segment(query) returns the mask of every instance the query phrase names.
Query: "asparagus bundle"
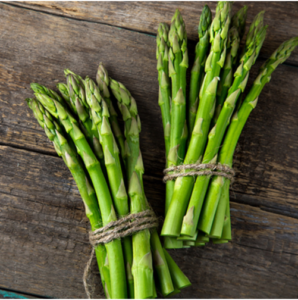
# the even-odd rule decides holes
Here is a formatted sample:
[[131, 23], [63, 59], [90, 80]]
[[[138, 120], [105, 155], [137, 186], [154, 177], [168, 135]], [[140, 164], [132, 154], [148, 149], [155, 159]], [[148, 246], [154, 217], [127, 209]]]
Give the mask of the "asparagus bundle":
[[[85, 79], [69, 70], [65, 70], [67, 84], [59, 83], [57, 86], [62, 96], [44, 86], [34, 83], [30, 85], [37, 99], [27, 99], [28, 104], [40, 124], [45, 130], [48, 137], [53, 143], [58, 155], [61, 156], [73, 175], [83, 200], [86, 210], [86, 214], [90, 221], [92, 232], [122, 217], [151, 209], [147, 201], [143, 186], [143, 176], [144, 170], [139, 143], [139, 136], [141, 129], [141, 124], [135, 100], [127, 89], [120, 83], [109, 78], [106, 69], [100, 63], [96, 78], [98, 85], [89, 77]], [[115, 239], [104, 244], [96, 244], [95, 251], [104, 291], [107, 298], [135, 298], [140, 299], [157, 297], [156, 288], [165, 296], [173, 294], [190, 285], [189, 281], [162, 246], [156, 228], [142, 230], [130, 236], [124, 236], [121, 240]], [[124, 130], [120, 129], [116, 112], [110, 97], [110, 90], [115, 97], [124, 122]]]
[[[183, 163], [179, 161], [173, 163], [169, 158], [167, 147], [169, 133], [176, 125], [173, 116], [175, 112], [175, 100], [170, 107], [170, 120], [161, 105], [161, 111], [164, 128], [167, 160], [166, 165], [169, 173], [166, 190], [166, 214], [161, 234], [165, 237], [165, 248], [180, 248], [182, 241], [184, 246], [202, 246], [211, 239], [215, 243], [225, 243], [231, 240], [231, 230], [229, 196], [229, 192], [233, 154], [241, 132], [249, 114], [256, 105], [258, 97], [264, 86], [269, 80], [274, 69], [288, 57], [297, 44], [297, 37], [282, 44], [264, 65], [243, 103], [239, 100], [244, 92], [248, 81], [250, 70], [255, 63], [265, 39], [267, 26], [263, 25], [263, 11], [256, 16], [249, 29], [244, 46], [240, 54], [240, 41], [244, 35], [247, 10], [246, 5], [242, 8], [231, 18], [231, 4], [227, 2], [219, 2], [216, 8], [216, 14], [211, 24], [211, 13], [208, 5], [204, 7], [200, 18], [199, 29], [199, 41], [196, 48], [194, 65], [191, 71], [189, 98], [184, 97], [182, 103], [188, 107], [187, 122], [191, 134]], [[172, 90], [172, 95], [168, 92], [167, 99], [174, 99], [175, 82], [170, 83], [165, 74], [171, 74], [172, 64], [166, 69], [165, 64], [161, 66], [159, 58], [157, 66], [159, 73], [159, 86], [161, 91], [166, 85], [168, 91]], [[157, 52], [160, 58], [162, 40], [167, 40], [165, 31], [159, 30], [157, 37]], [[176, 143], [176, 154], [181, 147], [185, 151], [184, 142]], [[196, 179], [192, 174], [197, 174], [197, 165], [204, 171]], [[165, 96], [160, 92], [159, 103], [164, 103]], [[171, 172], [176, 169], [180, 173], [171, 177]], [[218, 175], [216, 168], [224, 171], [223, 175]], [[171, 194], [168, 190], [168, 186], [172, 187]], [[163, 24], [161, 28], [167, 28], [167, 24]], [[176, 11], [174, 18], [178, 15]]]
[[[216, 90], [219, 75], [225, 59], [226, 51], [226, 45], [227, 37], [230, 21], [230, 16], [231, 5], [227, 2], [224, 3], [220, 2], [217, 8], [217, 12], [210, 28], [210, 33], [211, 49], [205, 65], [205, 77], [199, 94], [200, 101], [193, 131], [189, 143], [187, 152], [184, 160], [184, 164], [196, 163], [199, 158], [202, 154], [205, 144], [210, 123], [213, 115], [214, 109]], [[181, 177], [176, 180], [173, 195], [165, 219], [161, 234], [165, 236], [179, 236], [183, 217], [193, 184], [193, 177]]]

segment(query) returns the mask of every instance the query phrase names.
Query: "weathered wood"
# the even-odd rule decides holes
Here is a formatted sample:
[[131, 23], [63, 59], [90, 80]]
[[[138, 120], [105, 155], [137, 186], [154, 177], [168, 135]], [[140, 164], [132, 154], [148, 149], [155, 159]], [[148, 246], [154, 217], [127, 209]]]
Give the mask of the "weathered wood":
[[[144, 32], [152, 34], [156, 34], [157, 29], [159, 22], [170, 22], [176, 8], [180, 10], [185, 20], [188, 37], [192, 40], [197, 41], [197, 28], [202, 9], [205, 4], [209, 4], [214, 16], [215, 12], [216, 2], [172, 2], [168, 1], [160, 2], [102, 2], [99, 4], [95, 2], [57, 2], [47, 1], [43, 2], [32, 1], [28, 2], [17, 2], [13, 4], [62, 16], [64, 16], [122, 27], [128, 28], [132, 30]], [[296, 3], [272, 2], [239, 2], [235, 2], [233, 6], [234, 13], [245, 4], [249, 7], [247, 20], [250, 25], [255, 15], [262, 10], [266, 11], [264, 21], [269, 25], [267, 37], [262, 50], [261, 55], [268, 56], [283, 41], [297, 35], [298, 29], [297, 18], [298, 8]], [[297, 65], [298, 61], [297, 53], [290, 58], [289, 62], [293, 63]]]
[[[85, 298], [81, 276], [90, 251], [87, 235], [89, 227], [77, 189], [67, 169], [55, 155], [55, 151], [22, 99], [31, 95], [29, 87], [30, 82], [37, 81], [50, 87], [56, 82], [64, 80], [63, 69], [70, 68], [84, 76], [89, 75], [94, 78], [99, 60], [104, 62], [111, 75], [125, 84], [136, 98], [142, 120], [142, 138], [141, 143], [146, 171], [145, 186], [148, 198], [158, 215], [163, 215], [164, 205], [164, 186], [161, 181], [164, 158], [163, 136], [159, 108], [157, 102], [157, 82], [154, 36], [114, 27], [123, 26], [138, 31], [154, 33], [159, 22], [171, 18], [175, 8], [179, 6], [186, 17], [190, 39], [195, 39], [197, 21], [203, 3], [169, 3], [165, 2], [143, 3], [94, 3], [88, 2], [66, 3], [16, 3], [0, 5], [0, 144], [5, 145], [0, 147], [0, 258], [1, 287], [45, 296], [67, 298]], [[297, 139], [298, 125], [297, 116], [297, 68], [283, 65], [274, 73], [271, 83], [265, 89], [241, 137], [235, 159], [237, 177], [231, 193], [232, 199], [233, 242], [227, 245], [210, 245], [202, 249], [186, 249], [172, 253], [178, 263], [194, 284], [177, 297], [188, 298], [201, 297], [266, 298], [297, 297], [298, 212], [297, 205]], [[263, 57], [268, 56], [280, 42], [297, 33], [297, 5], [293, 3], [250, 3], [249, 23], [255, 13], [265, 6], [267, 11], [265, 19], [270, 26], [269, 36], [262, 52]], [[296, 64], [298, 50], [289, 62]], [[254, 68], [250, 81], [255, 77], [258, 68]], [[31, 10], [39, 10], [46, 10], [47, 14]], [[68, 19], [60, 16], [66, 16], [82, 20]], [[30, 10], [22, 8], [17, 5], [27, 6]], [[236, 3], [237, 8], [244, 3]], [[216, 3], [211, 3], [213, 10]]]
[[8, 290], [4, 290], [0, 289], [0, 299], [32, 299], [37, 298], [27, 294], [25, 295], [21, 293], [13, 292]]
[[[0, 46], [0, 110], [1, 114], [0, 125], [1, 144], [13, 146], [55, 155], [54, 149], [41, 129], [23, 99], [32, 95], [29, 84], [36, 81], [51, 87], [55, 87], [55, 82], [64, 80], [63, 69], [67, 67], [81, 74], [94, 76], [99, 59], [104, 62], [113, 77], [121, 81], [128, 87], [137, 100], [142, 122], [141, 144], [147, 175], [161, 179], [164, 165], [164, 144], [160, 112], [157, 102], [158, 87], [156, 78], [154, 37], [125, 30], [119, 30], [109, 26], [67, 19], [1, 4], [0, 9], [0, 29], [4, 41]], [[256, 110], [251, 116], [239, 142], [241, 149], [236, 156], [235, 165], [237, 172], [237, 180], [233, 187], [235, 193], [235, 201], [263, 206], [270, 210], [291, 216], [298, 216], [296, 183], [298, 164], [296, 157], [298, 124], [296, 116], [298, 91], [294, 87], [298, 79], [297, 69], [289, 66], [280, 66], [272, 76], [272, 82], [265, 87]], [[256, 76], [261, 60], [253, 69], [249, 85]]]
[[[25, 292], [59, 298], [85, 298], [82, 282], [82, 273], [90, 251], [87, 232], [89, 227], [88, 222], [84, 214], [84, 207], [70, 173], [59, 158], [4, 146], [0, 146], [0, 168], [6, 170], [0, 177], [0, 234], [1, 238], [0, 257], [1, 287], [12, 288]], [[188, 298], [200, 297], [259, 298], [293, 298], [297, 297], [298, 237], [297, 230], [298, 220], [268, 212], [247, 205], [232, 203], [233, 241], [227, 245], [209, 245], [204, 248], [197, 248], [172, 251], [174, 258], [193, 283], [192, 287], [185, 289], [179, 297]], [[147, 195], [156, 211], [161, 212], [163, 208], [163, 185], [146, 177]]]

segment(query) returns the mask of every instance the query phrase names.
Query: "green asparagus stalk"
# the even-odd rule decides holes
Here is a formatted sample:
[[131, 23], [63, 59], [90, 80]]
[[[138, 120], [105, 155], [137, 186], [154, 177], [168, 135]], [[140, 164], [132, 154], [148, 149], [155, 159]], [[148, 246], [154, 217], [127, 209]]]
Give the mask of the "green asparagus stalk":
[[[258, 98], [263, 88], [270, 80], [272, 72], [276, 69], [278, 65], [282, 63], [287, 59], [298, 44], [298, 37], [295, 37], [281, 44], [263, 66], [251, 89], [245, 99], [239, 110], [234, 115], [232, 119], [222, 146], [219, 157], [219, 163], [232, 167], [233, 159], [233, 155], [239, 138], [243, 128], [252, 110], [257, 106]], [[208, 191], [200, 219], [198, 228], [209, 235], [212, 228], [213, 221], [221, 194], [225, 183], [228, 179], [223, 177], [215, 176], [211, 179], [211, 184]]]
[[[100, 94], [99, 90], [95, 83], [89, 78], [85, 78], [86, 100], [90, 108], [93, 123], [100, 135], [100, 140], [104, 153], [104, 159], [108, 177], [111, 193], [113, 198], [116, 211], [120, 218], [129, 214], [128, 197], [124, 181], [119, 155], [119, 149], [112, 131], [110, 123], [110, 116], [108, 106]], [[132, 252], [132, 244], [131, 237], [129, 236], [122, 239], [126, 268], [130, 298], [133, 298], [134, 284], [131, 274], [131, 268], [133, 259]]]
[[[90, 121], [86, 120], [87, 124], [81, 123], [80, 122], [80, 127], [83, 132], [86, 132], [87, 128], [89, 131], [88, 136], [90, 137], [89, 142], [90, 146], [91, 144], [92, 149], [99, 160], [100, 164], [106, 178], [106, 171], [105, 167], [103, 151], [101, 145], [99, 141], [99, 136], [97, 131], [90, 128]], [[79, 103], [76, 107], [76, 105], [73, 105], [70, 97], [68, 88], [66, 84], [62, 83], [57, 83], [57, 87], [68, 106], [67, 107], [71, 110], [74, 115], [77, 115], [77, 109], [80, 105]], [[78, 82], [82, 85], [84, 83], [83, 79], [78, 75], [74, 73], [67, 69], [65, 70], [66, 74], [71, 74], [76, 78], [77, 78], [76, 82]], [[50, 93], [47, 95], [51, 97]], [[91, 139], [92, 136], [92, 141]]]
[[230, 181], [226, 180], [222, 189], [221, 197], [217, 207], [216, 213], [213, 222], [209, 237], [213, 238], [220, 239], [222, 235], [223, 227], [225, 219], [226, 209], [228, 205], [227, 200], [228, 202], [229, 191]]
[[186, 71], [188, 67], [188, 62], [187, 39], [185, 25], [179, 10], [176, 10], [175, 14], [173, 17], [169, 33], [169, 41], [170, 45], [169, 56], [169, 76], [171, 77], [172, 85], [172, 94], [171, 117], [170, 144], [168, 157], [167, 158], [169, 166], [181, 164], [185, 154], [185, 144], [181, 144], [181, 138], [183, 133], [183, 129], [185, 125], [186, 115]]
[[[188, 131], [186, 130], [187, 126], [186, 117], [186, 71], [188, 66], [187, 38], [184, 21], [178, 9], [176, 11], [172, 19], [171, 25], [168, 36], [169, 46], [169, 55], [168, 64], [169, 75], [171, 78], [172, 96], [171, 98], [170, 129], [166, 128], [165, 129], [166, 138], [168, 135], [168, 131], [170, 131], [170, 138], [166, 162], [168, 167], [172, 166], [176, 166], [182, 163], [185, 155], [187, 138], [184, 138]], [[169, 206], [172, 198], [174, 187], [174, 181], [168, 181], [166, 184], [166, 196], [165, 211], [167, 212]], [[169, 238], [165, 238], [165, 244], [167, 248], [180, 248], [184, 245], [180, 242]], [[161, 86], [167, 85], [165, 77], [161, 77]]]
[[[168, 38], [169, 28], [167, 24], [161, 23], [158, 28], [157, 43], [157, 65], [159, 85], [159, 104], [161, 111], [163, 124], [165, 145], [165, 149], [166, 165], [168, 165], [168, 157], [170, 148], [171, 116], [171, 98], [169, 74], [168, 66], [169, 62], [169, 52], [168, 47], [170, 47]], [[166, 198], [165, 211], [167, 211], [168, 205], [170, 200], [172, 196], [173, 184], [167, 184], [166, 189]], [[182, 243], [175, 240], [171, 240], [166, 238], [164, 242], [170, 248], [182, 248]]]
[[[52, 90], [40, 84], [36, 83], [31, 83], [30, 86], [34, 93], [40, 93], [48, 96], [58, 101], [63, 105], [66, 105], [65, 101], [61, 98], [59, 94]], [[72, 144], [73, 148], [74, 146], [74, 144], [70, 138], [68, 138], [68, 142]], [[57, 119], [57, 121], [61, 127], [63, 125]]]
[[187, 37], [184, 22], [179, 10], [177, 9], [172, 19], [170, 28], [168, 38], [170, 44], [169, 55], [169, 75], [172, 80], [172, 99], [175, 98], [180, 88], [182, 89], [184, 97], [186, 97], [186, 71], [188, 67]]
[[30, 86], [32, 90], [36, 93], [43, 93], [41, 94], [47, 95], [52, 98], [55, 99], [61, 103], [64, 103], [62, 98], [61, 98], [59, 94], [52, 90], [40, 84], [36, 83], [31, 83]]
[[[195, 123], [188, 149], [184, 162], [184, 164], [196, 163], [200, 161], [204, 150], [209, 130], [210, 123], [215, 109], [215, 100], [218, 78], [220, 71], [224, 64], [226, 53], [226, 47], [227, 37], [230, 21], [230, 16], [231, 4], [228, 2], [219, 2], [217, 9], [216, 15], [211, 25], [210, 31], [211, 51], [206, 61], [205, 70], [206, 74], [200, 92], [200, 101]], [[191, 193], [193, 187], [194, 181], [193, 177], [179, 177], [176, 181], [173, 196], [164, 223], [161, 234], [164, 236], [179, 236], [183, 219]]]
[[[137, 213], [147, 209], [147, 205], [142, 186], [142, 175], [144, 171], [141, 153], [139, 147], [139, 141], [140, 123], [136, 103], [134, 99], [123, 85], [121, 87], [119, 83], [111, 79], [110, 82], [110, 87], [117, 100], [123, 119], [125, 127], [126, 146], [129, 151], [126, 157], [126, 167], [131, 205], [131, 213]], [[152, 298], [154, 293], [154, 284], [153, 273], [152, 256], [150, 242], [150, 231], [148, 229], [135, 233], [132, 238], [133, 244], [133, 257], [132, 274], [135, 282], [134, 289], [135, 298], [139, 299]]]
[[231, 228], [230, 208], [230, 202], [229, 193], [230, 183], [231, 182], [227, 181], [228, 182], [227, 186], [225, 183], [222, 193], [220, 202], [221, 201], [227, 202], [226, 203], [225, 215], [221, 237], [221, 239], [227, 240], [231, 240], [232, 239]]
[[[26, 99], [28, 105], [32, 110], [36, 118], [48, 137], [53, 143], [58, 155], [62, 157], [65, 163], [71, 172], [76, 183], [85, 206], [87, 216], [90, 222], [92, 231], [93, 231], [101, 227], [102, 221], [95, 193], [86, 175], [85, 171], [77, 157], [76, 150], [68, 142], [64, 135], [64, 133], [57, 122], [41, 104], [35, 99]], [[111, 297], [110, 274], [106, 250], [104, 245], [100, 244], [95, 247], [95, 251], [102, 282], [107, 299]]]
[[73, 110], [71, 101], [68, 90], [67, 85], [64, 83], [58, 83], [56, 86], [59, 91], [61, 94], [63, 98], [67, 104], [69, 109], [74, 113], [76, 112]]
[[[127, 176], [129, 179], [129, 190], [133, 190], [132, 196], [137, 195], [141, 200], [141, 195], [145, 200], [147, 210], [149, 207], [144, 191], [143, 180], [144, 167], [143, 165], [141, 152], [139, 142], [139, 134], [141, 129], [141, 125], [135, 101], [127, 89], [120, 83], [114, 80], [110, 80], [110, 87], [118, 102], [119, 107], [122, 114], [125, 127], [126, 146], [128, 151], [126, 166], [127, 170]], [[149, 238], [151, 241], [151, 250], [153, 257], [153, 264], [157, 274], [158, 283], [162, 293], [164, 296], [168, 295], [174, 291], [174, 289], [170, 273], [156, 229], [151, 229], [151, 238], [149, 232]], [[132, 269], [138, 270], [139, 265], [144, 261], [143, 255], [140, 255], [140, 248], [134, 248], [134, 258], [135, 256], [135, 252], [139, 256], [136, 264]], [[146, 255], [150, 252], [150, 248], [143, 253]], [[135, 239], [139, 237], [134, 235], [133, 238], [133, 244]], [[137, 260], [134, 259], [134, 265]], [[147, 233], [142, 234], [146, 235], [147, 238]]]
[[220, 113], [222, 106], [226, 98], [229, 89], [232, 84], [233, 78], [233, 62], [236, 57], [239, 48], [240, 42], [239, 34], [237, 28], [233, 27], [229, 30], [229, 35], [227, 44], [227, 48], [228, 52], [226, 58], [224, 66], [221, 72], [220, 79], [217, 90], [216, 104], [216, 108], [212, 122], [213, 127], [216, 122]]
[[201, 244], [206, 245], [204, 244], [209, 242], [209, 237], [205, 235], [207, 234], [200, 232], [202, 231], [199, 231], [197, 237], [196, 241], [195, 242], [195, 246], [201, 246], [203, 245]]
[[[95, 190], [102, 217], [103, 227], [112, 221], [116, 221], [117, 219], [112, 200], [108, 186], [98, 161], [81, 130], [79, 129], [77, 121], [72, 116], [68, 110], [56, 100], [50, 97], [40, 93], [35, 93], [36, 97], [54, 117], [59, 119], [65, 130], [76, 145], [78, 153], [81, 157], [89, 174]], [[120, 240], [114, 240], [105, 245], [107, 252], [110, 269], [111, 283], [111, 298], [123, 298], [127, 297], [127, 287], [125, 270], [121, 242]]]
[[244, 33], [247, 13], [247, 6], [244, 6], [232, 17], [231, 28], [229, 32], [227, 44], [227, 54], [224, 67], [221, 72], [220, 78], [220, 82], [218, 83], [216, 103], [216, 108], [213, 119], [212, 123], [213, 127], [217, 120], [223, 104], [226, 98], [229, 89], [232, 84], [233, 79], [232, 75], [235, 67], [237, 63], [239, 54], [238, 55], [239, 50], [240, 42]]
[[67, 77], [67, 85], [63, 83], [57, 84], [57, 87], [68, 105], [73, 114], [78, 116], [78, 117], [81, 122], [79, 124], [81, 129], [87, 138], [90, 145], [97, 158], [99, 159], [101, 166], [106, 178], [106, 171], [105, 167], [103, 151], [101, 145], [99, 141], [99, 135], [97, 130], [93, 127], [91, 118], [89, 108], [86, 101], [85, 92], [84, 81], [80, 76], [69, 70], [65, 68], [64, 72]]
[[196, 233], [192, 236], [191, 237], [189, 236], [182, 235], [177, 238], [177, 240], [186, 241], [196, 241], [198, 233], [198, 231], [196, 231]]
[[[253, 38], [250, 43], [245, 54], [241, 59], [241, 63], [234, 75], [234, 81], [228, 92], [227, 98], [225, 101], [216, 124], [210, 132], [208, 136], [208, 143], [204, 154], [202, 163], [206, 164], [211, 163], [217, 163], [217, 154], [227, 128], [240, 95], [243, 93], [247, 83], [250, 70], [257, 58], [266, 35], [266, 30], [267, 26], [263, 26], [262, 21], [257, 18], [258, 26], [252, 25], [255, 29]], [[211, 177], [211, 175], [206, 176], [199, 176], [196, 180], [187, 211], [182, 224], [181, 234], [192, 236], [197, 229], [197, 226], [201, 210]], [[218, 180], [222, 180], [220, 176]], [[261, 20], [263, 17], [261, 14]]]
[[[78, 86], [82, 88], [84, 91], [84, 84], [85, 86], [83, 78], [79, 75], [68, 69], [64, 69], [64, 73], [67, 78], [69, 76], [67, 75], [72, 75], [74, 78]], [[79, 91], [75, 91], [78, 93], [79, 93]]]
[[247, 12], [248, 7], [245, 5], [238, 11], [234, 14], [231, 20], [231, 25], [232, 27], [236, 27], [238, 30], [239, 36], [241, 41], [244, 35], [245, 31], [246, 24]]
[[78, 117], [80, 121], [80, 127], [87, 139], [93, 151], [101, 163], [101, 167], [105, 175], [106, 175], [104, 164], [103, 150], [102, 149], [99, 142], [99, 134], [96, 128], [94, 128], [91, 118], [90, 110], [86, 101], [84, 81], [80, 76], [67, 69], [64, 71], [67, 77], [67, 84], [68, 92], [70, 99], [70, 103], [73, 111]]
[[168, 263], [169, 268], [172, 278], [175, 288], [179, 290], [187, 287], [191, 285], [190, 281], [189, 280], [180, 269], [173, 259], [165, 249], [163, 249], [167, 263]]
[[100, 91], [108, 107], [110, 115], [110, 121], [114, 136], [115, 136], [117, 142], [120, 149], [120, 155], [121, 153], [123, 160], [124, 158], [123, 156], [125, 152], [124, 143], [124, 137], [119, 125], [117, 117], [117, 113], [110, 98], [110, 93], [108, 88], [109, 84], [109, 78], [107, 70], [104, 67], [102, 63], [100, 63], [97, 71], [96, 78], [97, 83]]
[[193, 129], [195, 121], [199, 100], [199, 92], [204, 74], [204, 68], [208, 51], [210, 46], [209, 38], [209, 34], [210, 26], [212, 19], [212, 14], [208, 5], [205, 5], [203, 9], [200, 17], [200, 21], [198, 29], [199, 41], [196, 46], [195, 53], [195, 60], [191, 71], [190, 86], [189, 98], [188, 109], [188, 124], [189, 132], [191, 133]]
[[169, 28], [167, 24], [163, 23], [159, 23], [158, 32], [156, 39], [157, 47], [156, 53], [157, 63], [158, 76], [159, 86], [159, 101], [158, 101], [161, 111], [162, 120], [163, 124], [164, 135], [165, 145], [165, 155], [167, 159], [170, 145], [170, 111], [171, 101], [170, 84], [168, 68], [168, 48], [169, 44], [168, 37]]

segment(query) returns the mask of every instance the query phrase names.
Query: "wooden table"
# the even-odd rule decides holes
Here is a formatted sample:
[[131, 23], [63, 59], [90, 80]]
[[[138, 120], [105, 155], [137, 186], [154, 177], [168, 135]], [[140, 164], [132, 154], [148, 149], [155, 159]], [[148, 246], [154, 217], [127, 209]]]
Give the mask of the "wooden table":
[[[197, 39], [196, 31], [203, 3], [187, 2], [126, 2], [122, 3], [112, 2], [15, 2], [0, 4], [0, 169], [0, 289], [18, 292], [23, 295], [63, 298], [85, 298], [82, 282], [82, 273], [91, 250], [88, 240], [89, 223], [84, 214], [84, 208], [73, 179], [24, 102], [24, 98], [32, 96], [29, 84], [35, 81], [54, 89], [56, 83], [64, 80], [63, 69], [68, 68], [84, 76], [89, 75], [94, 78], [100, 61], [104, 62], [112, 77], [122, 82], [130, 89], [138, 104], [143, 126], [141, 140], [145, 169], [145, 185], [148, 198], [159, 215], [163, 215], [164, 203], [164, 185], [161, 181], [164, 164], [164, 147], [161, 118], [157, 100], [158, 90], [155, 51], [155, 34], [159, 22], [169, 22], [176, 8], [180, 8], [186, 23], [191, 53]], [[278, 68], [259, 98], [258, 106], [251, 116], [241, 136], [235, 157], [236, 181], [231, 190], [231, 206], [233, 237], [232, 242], [224, 245], [208, 245], [204, 247], [171, 251], [172, 256], [194, 284], [177, 296], [183, 298], [218, 297], [245, 298], [296, 298], [298, 294], [298, 200], [297, 194], [298, 174], [298, 53], [297, 49], [288, 61]], [[266, 9], [265, 22], [269, 25], [268, 35], [256, 65], [253, 69], [249, 85], [256, 76], [258, 68], [280, 43], [298, 34], [298, 4], [284, 2], [248, 3], [248, 25], [258, 11]], [[243, 2], [234, 3], [234, 11], [243, 6]], [[216, 2], [210, 3], [214, 14]]]

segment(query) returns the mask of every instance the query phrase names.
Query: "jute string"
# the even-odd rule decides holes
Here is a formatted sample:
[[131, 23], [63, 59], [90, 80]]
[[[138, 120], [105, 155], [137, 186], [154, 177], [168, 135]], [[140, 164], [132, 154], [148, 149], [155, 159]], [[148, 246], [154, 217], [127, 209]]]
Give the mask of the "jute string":
[[[185, 164], [187, 165], [182, 165], [170, 167], [164, 170], [164, 174], [166, 174], [163, 179], [164, 182], [175, 179], [179, 177], [194, 176], [203, 176], [212, 175], [221, 176], [226, 178], [233, 182], [235, 174], [235, 172], [233, 169], [226, 165], [218, 164]], [[188, 172], [182, 172], [186, 170], [192, 170]], [[172, 174], [168, 174], [168, 173], [173, 172]]]
[[91, 272], [91, 267], [95, 254], [95, 247], [100, 244], [105, 244], [117, 239], [123, 238], [131, 235], [137, 232], [147, 229], [156, 228], [158, 225], [158, 219], [152, 209], [147, 210], [139, 213], [134, 214], [130, 214], [116, 221], [111, 222], [105, 226], [94, 231], [89, 231], [89, 241], [93, 248], [89, 259], [87, 263], [84, 271], [83, 280], [85, 291], [90, 300], [92, 296], [92, 290], [95, 287], [87, 283], [89, 276]]

